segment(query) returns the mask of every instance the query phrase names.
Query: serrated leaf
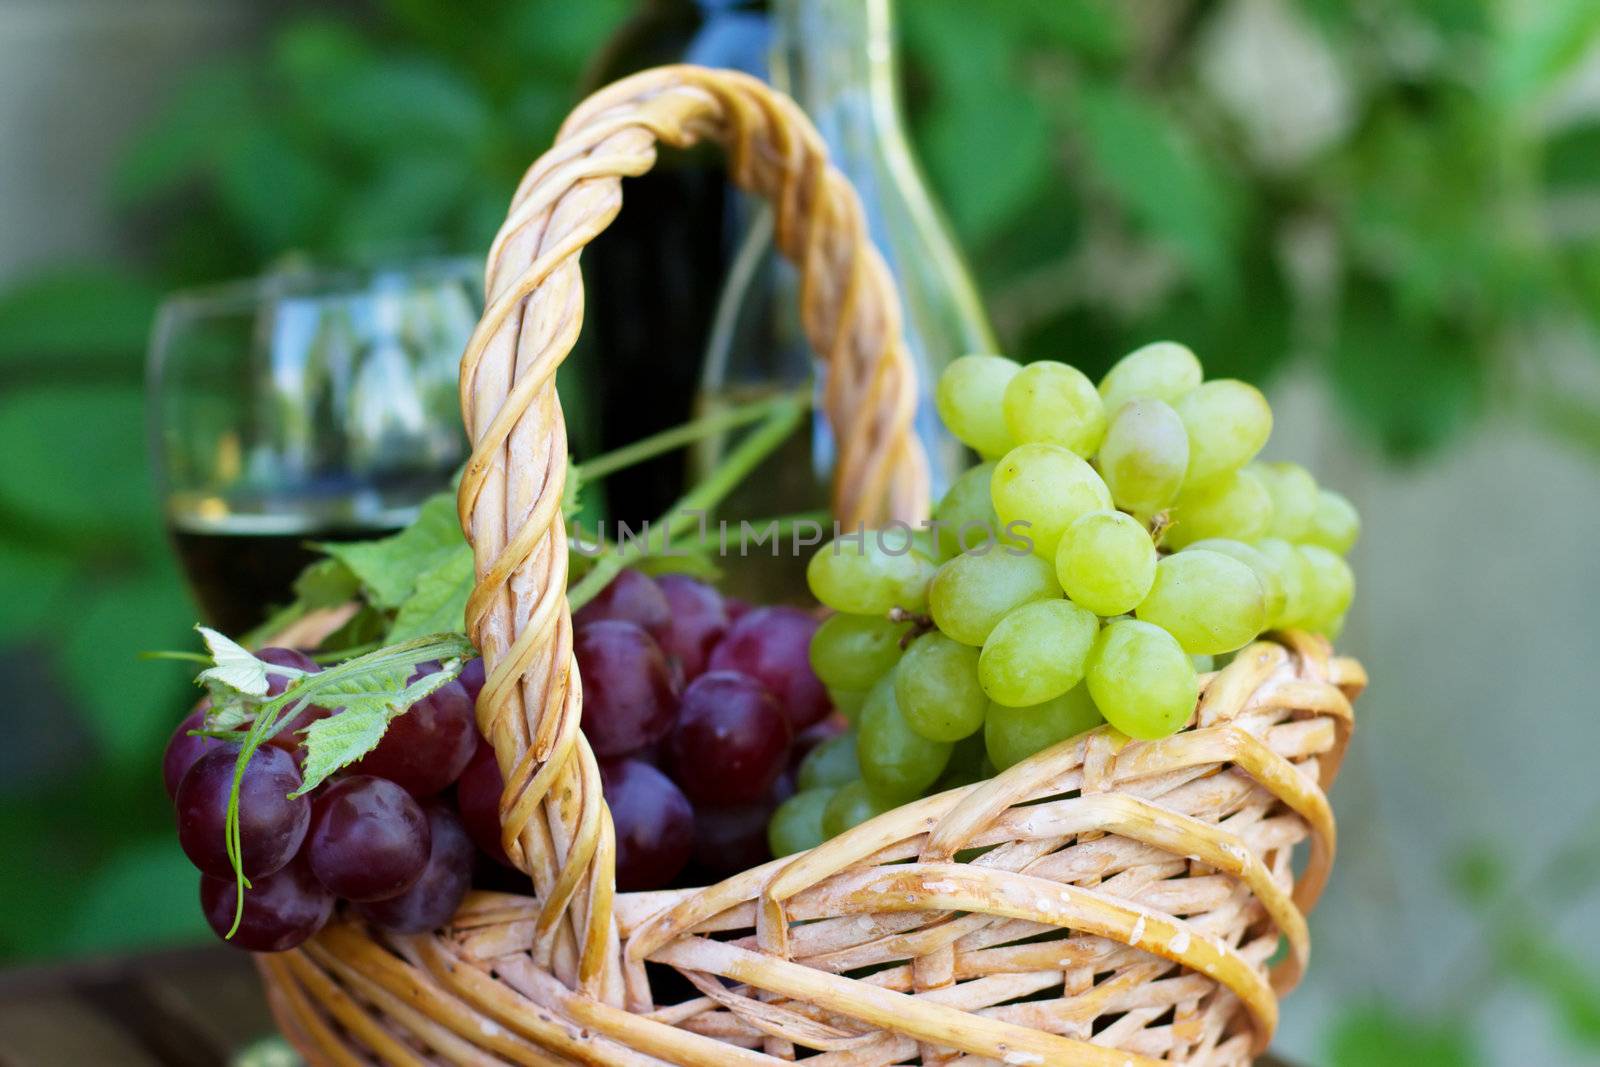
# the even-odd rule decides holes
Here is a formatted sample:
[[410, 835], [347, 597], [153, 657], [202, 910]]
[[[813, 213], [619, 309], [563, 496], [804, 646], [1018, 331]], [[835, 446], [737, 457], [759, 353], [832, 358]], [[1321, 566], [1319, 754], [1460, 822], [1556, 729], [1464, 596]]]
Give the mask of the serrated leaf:
[[353, 678], [342, 688], [319, 693], [318, 702], [323, 706], [330, 704], [343, 705], [335, 715], [315, 721], [306, 729], [303, 744], [306, 754], [302, 771], [303, 785], [294, 795], [302, 795], [313, 789], [334, 772], [358, 760], [376, 747], [382, 738], [390, 721], [459, 675], [464, 661], [451, 659], [439, 670], [406, 685], [406, 680], [415, 668], [406, 664]]
[[434, 633], [464, 631], [464, 607], [473, 587], [475, 574], [473, 553], [470, 547], [463, 543], [436, 566], [418, 575], [415, 588], [410, 596], [401, 604], [389, 633], [390, 641], [401, 641]]
[[267, 665], [241, 646], [224, 635], [201, 624], [196, 627], [211, 654], [214, 665], [199, 673], [197, 682], [207, 685], [216, 684], [250, 696], [265, 696], [268, 688]]
[[422, 506], [415, 521], [399, 533], [375, 541], [320, 544], [317, 548], [344, 564], [360, 582], [370, 603], [382, 609], [397, 609], [414, 590], [419, 575], [440, 565], [465, 542], [457, 517], [454, 495], [442, 493], [428, 499]]
[[338, 559], [328, 558], [311, 563], [295, 580], [293, 589], [297, 599], [309, 610], [338, 606], [352, 600], [360, 591], [360, 582], [348, 566]]

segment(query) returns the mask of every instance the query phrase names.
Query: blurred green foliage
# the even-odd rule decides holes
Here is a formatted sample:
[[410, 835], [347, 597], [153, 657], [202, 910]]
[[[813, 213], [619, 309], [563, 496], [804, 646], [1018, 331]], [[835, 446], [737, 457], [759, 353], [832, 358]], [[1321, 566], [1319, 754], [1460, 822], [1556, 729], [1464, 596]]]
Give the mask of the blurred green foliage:
[[[1295, 359], [1326, 374], [1357, 437], [1396, 457], [1439, 447], [1493, 402], [1590, 450], [1600, 450], [1600, 398], [1583, 395], [1543, 362], [1538, 338], [1558, 333], [1594, 357], [1600, 309], [1600, 235], [1592, 224], [1600, 188], [1600, 105], [1571, 91], [1572, 75], [1600, 41], [1600, 6], [1588, 0], [1505, 6], [1478, 0], [1003, 1], [974, 18], [968, 0], [902, 2], [907, 102], [923, 159], [982, 283], [1004, 343], [1019, 358], [1061, 357], [1095, 371], [1137, 344], [1162, 335], [1189, 340], [1213, 372], [1262, 380]], [[291, 250], [327, 257], [486, 248], [520, 172], [548, 142], [596, 48], [633, 6], [626, 0], [372, 0], [362, 16], [286, 15], [257, 48], [198, 68], [124, 154], [106, 186], [142, 256], [134, 263], [66, 265], [0, 293], [0, 618], [2, 654], [40, 674], [45, 709], [70, 704], [73, 720], [0, 768], [1, 954], [33, 955], [159, 940], [199, 928], [182, 870], [154, 766], [166, 733], [189, 697], [178, 669], [135, 661], [139, 648], [185, 645], [191, 612], [162, 539], [142, 448], [141, 359], [157, 294], [178, 286], [247, 274]], [[1334, 1034], [1333, 1063], [1474, 1063], [1468, 1036], [1373, 1011]], [[1522, 945], [1511, 975], [1548, 994], [1574, 1038], [1593, 1047], [1597, 1027], [1594, 977], [1547, 945]]]

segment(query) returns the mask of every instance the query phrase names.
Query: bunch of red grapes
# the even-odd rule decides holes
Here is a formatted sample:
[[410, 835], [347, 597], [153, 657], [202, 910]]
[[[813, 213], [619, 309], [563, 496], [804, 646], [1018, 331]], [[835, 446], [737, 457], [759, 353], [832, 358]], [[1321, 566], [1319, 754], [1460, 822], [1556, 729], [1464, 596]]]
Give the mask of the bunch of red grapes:
[[[454, 914], [472, 883], [482, 853], [508, 865], [499, 841], [498, 805], [503, 782], [491, 750], [478, 738], [473, 708], [484, 678], [482, 660], [474, 660], [453, 680], [393, 720], [377, 748], [303, 798], [288, 796], [300, 788], [301, 729], [333, 712], [311, 706], [281, 728], [245, 765], [239, 793], [239, 853], [243, 872], [249, 883], [239, 924], [229, 943], [250, 951], [281, 951], [294, 947], [319, 931], [342, 898], [367, 920], [387, 930], [410, 933], [437, 928]], [[164, 756], [163, 775], [177, 812], [179, 844], [201, 873], [200, 901], [209, 925], [223, 938], [234, 925], [237, 902], [236, 876], [225, 847], [226, 814], [240, 746], [189, 733], [203, 726], [204, 708], [187, 715], [173, 734]], [[314, 673], [319, 667], [301, 651], [271, 647], [257, 654], [268, 663]], [[283, 693], [286, 678], [269, 672], [269, 696]], [[440, 669], [438, 663], [420, 664], [412, 680]]]
[[655, 577], [626, 569], [575, 615], [574, 647], [584, 691], [582, 729], [601, 765], [603, 788], [616, 828], [618, 889], [628, 891], [713, 882], [771, 859], [766, 828], [775, 808], [794, 792], [796, 764], [812, 746], [844, 729], [809, 661], [809, 645], [819, 622], [809, 613], [789, 606], [752, 607], [684, 574]]
[[[794, 769], [809, 747], [843, 729], [807, 657], [816, 619], [798, 608], [747, 606], [690, 577], [624, 571], [575, 615], [575, 652], [584, 689], [583, 731], [598, 759], [616, 833], [618, 888], [629, 891], [716, 880], [768, 860], [767, 824], [776, 806], [794, 792]], [[332, 711], [310, 707], [276, 732], [246, 763], [239, 791], [239, 856], [249, 887], [232, 945], [254, 952], [293, 949], [323, 927], [341, 899], [375, 926], [404, 934], [434, 929], [449, 920], [474, 882], [494, 882], [493, 869], [511, 867], [501, 845], [498, 806], [504, 783], [493, 753], [475, 729], [474, 706], [485, 679], [482, 660], [473, 660], [459, 676], [392, 721], [376, 749], [302, 798], [288, 796], [301, 787], [301, 730]], [[177, 810], [179, 844], [201, 873], [200, 900], [209, 925], [223, 938], [235, 924], [237, 881], [225, 844], [226, 814], [240, 746], [190, 733], [203, 727], [203, 707], [180, 722], [165, 752], [163, 774]], [[266, 663], [314, 673], [318, 666], [300, 651], [271, 647], [257, 654]], [[287, 677], [269, 672], [269, 696], [283, 693]], [[438, 670], [438, 664], [421, 664], [413, 679]]]

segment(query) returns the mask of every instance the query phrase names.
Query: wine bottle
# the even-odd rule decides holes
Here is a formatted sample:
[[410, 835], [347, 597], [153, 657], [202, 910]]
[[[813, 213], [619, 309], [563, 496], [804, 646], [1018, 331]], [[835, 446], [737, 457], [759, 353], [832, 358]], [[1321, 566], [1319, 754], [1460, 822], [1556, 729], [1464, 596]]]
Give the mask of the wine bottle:
[[[942, 368], [961, 354], [998, 350], [974, 283], [922, 175], [910, 144], [900, 102], [891, 0], [773, 0], [772, 81], [801, 104], [827, 143], [832, 161], [858, 190], [871, 236], [894, 276], [902, 302], [903, 330], [918, 376], [917, 430], [926, 449], [936, 498], [969, 461], [964, 448], [939, 424], [932, 391]], [[697, 409], [703, 413], [800, 385], [818, 371], [798, 322], [798, 275], [772, 248], [770, 211], [758, 210], [735, 255], [710, 330]], [[730, 521], [826, 507], [828, 479], [835, 453], [819, 409], [809, 434], [781, 451], [726, 504], [722, 516]], [[773, 569], [769, 558], [749, 567], [739, 560], [723, 561], [733, 585], [770, 599], [799, 593], [805, 557], [782, 551], [790, 565]], [[709, 469], [732, 438], [710, 441], [696, 453], [696, 470]]]

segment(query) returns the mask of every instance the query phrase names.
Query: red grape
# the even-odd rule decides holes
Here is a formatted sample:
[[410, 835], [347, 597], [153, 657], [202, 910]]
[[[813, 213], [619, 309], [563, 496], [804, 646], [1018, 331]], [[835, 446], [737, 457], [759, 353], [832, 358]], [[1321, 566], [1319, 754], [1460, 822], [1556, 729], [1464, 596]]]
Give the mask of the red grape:
[[638, 624], [624, 621], [599, 621], [580, 628], [575, 635], [574, 650], [583, 685], [582, 729], [596, 755], [605, 759], [633, 752], [663, 737], [671, 728], [676, 710], [676, 694], [669, 665], [654, 639]]
[[[286, 795], [298, 789], [303, 781], [288, 752], [262, 745], [247, 763], [241, 780], [238, 811], [241, 868], [249, 880], [277, 872], [293, 858], [307, 834], [312, 805], [306, 797], [291, 799]], [[202, 873], [231, 881], [234, 877], [225, 842], [226, 815], [240, 746], [228, 743], [204, 755], [191, 766], [179, 784], [175, 800], [178, 817], [178, 838], [183, 851]]]
[[773, 859], [768, 842], [767, 828], [775, 807], [794, 793], [794, 781], [786, 772], [775, 781], [767, 796], [757, 803], [730, 807], [696, 809], [692, 873], [699, 882], [720, 880]]
[[667, 742], [667, 762], [684, 793], [695, 803], [722, 806], [754, 803], [763, 797], [786, 766], [792, 730], [783, 708], [762, 684], [749, 676], [728, 670], [715, 670], [701, 676], [685, 690], [678, 720]]
[[725, 634], [729, 624], [722, 597], [712, 586], [683, 574], [666, 574], [656, 580], [671, 610], [670, 624], [659, 638], [663, 651], [681, 664], [685, 679], [691, 681], [703, 673], [712, 650]]
[[171, 736], [164, 754], [162, 771], [165, 787], [170, 799], [175, 799], [178, 787], [185, 773], [202, 756], [227, 744], [216, 738], [190, 735], [190, 731], [203, 728], [206, 708], [202, 706], [189, 714], [179, 724]]
[[[280, 725], [267, 743], [292, 752], [298, 750], [303, 739], [302, 731], [314, 721], [331, 716], [332, 710], [310, 704], [290, 720], [280, 720]], [[320, 673], [321, 667], [308, 656], [294, 649], [278, 647], [268, 647], [256, 652], [257, 658], [269, 664], [291, 667], [310, 673]], [[268, 671], [268, 697], [280, 696], [287, 688], [290, 678]]]
[[467, 832], [480, 850], [491, 858], [508, 867], [512, 865], [501, 844], [501, 827], [499, 817], [499, 802], [504, 789], [504, 783], [492, 747], [481, 740], [470, 761], [456, 783], [457, 805]]
[[[391, 721], [378, 746], [351, 767], [353, 773], [377, 776], [395, 782], [420, 799], [434, 795], [455, 781], [471, 758], [478, 742], [472, 702], [465, 688], [453, 679]], [[441, 668], [437, 661], [420, 664], [408, 681], [413, 682]]]
[[398, 895], [413, 886], [423, 874], [430, 851], [429, 821], [417, 801], [398, 784], [376, 777], [360, 775], [338, 780], [315, 801], [306, 850], [313, 871], [321, 883], [335, 895], [357, 902], [379, 900]]
[[638, 624], [659, 640], [667, 633], [671, 619], [671, 610], [664, 592], [651, 577], [636, 569], [623, 569], [605, 587], [573, 615], [574, 626], [579, 627], [602, 621], [625, 621]]
[[470, 887], [475, 848], [460, 820], [448, 805], [436, 801], [427, 805], [426, 812], [430, 830], [430, 853], [422, 876], [411, 888], [392, 898], [355, 905], [359, 913], [380, 927], [399, 933], [418, 933], [439, 928], [453, 916]]
[[735, 623], [752, 609], [752, 605], [747, 601], [739, 597], [729, 596], [724, 598], [724, 609], [730, 623]]
[[661, 772], [639, 760], [623, 759], [601, 763], [602, 788], [614, 822], [617, 851], [616, 870], [618, 890], [629, 891], [666, 887], [685, 865], [693, 848], [694, 812], [681, 791]]
[[819, 624], [812, 616], [796, 608], [778, 606], [752, 609], [731, 626], [723, 640], [714, 649], [709, 662], [710, 669], [731, 669], [750, 675], [769, 689], [782, 703], [795, 730], [800, 731], [826, 716], [831, 706], [826, 690], [811, 668], [809, 657], [810, 640]]
[[486, 664], [481, 656], [469, 660], [463, 667], [457, 680], [465, 690], [471, 703], [475, 707], [480, 694], [486, 680]]
[[225, 937], [233, 926], [237, 905], [236, 880], [201, 876], [200, 899], [203, 912], [213, 931], [236, 948], [256, 952], [277, 952], [294, 948], [319, 931], [333, 913], [336, 900], [316, 879], [302, 855], [274, 874], [255, 879], [244, 895], [244, 907], [239, 927], [230, 940]]

